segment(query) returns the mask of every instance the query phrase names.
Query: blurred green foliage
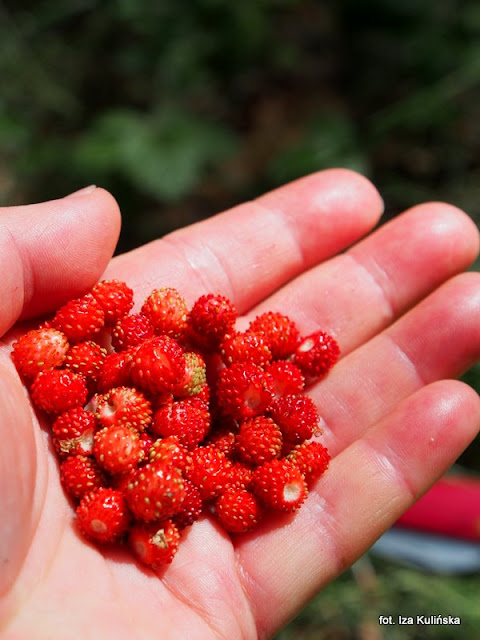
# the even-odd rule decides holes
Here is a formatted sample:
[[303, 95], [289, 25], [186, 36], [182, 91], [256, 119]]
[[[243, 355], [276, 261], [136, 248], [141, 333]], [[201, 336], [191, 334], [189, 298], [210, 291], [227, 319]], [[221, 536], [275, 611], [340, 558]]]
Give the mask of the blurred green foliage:
[[478, 220], [480, 126], [477, 118], [480, 66], [480, 10], [476, 0], [413, 1], [369, 0], [359, 4], [353, 0], [247, 0], [234, 4], [221, 0], [193, 0], [186, 2], [131, 0], [84, 0], [29, 2], [22, 0], [0, 4], [0, 148], [0, 200], [6, 204], [54, 197], [92, 181], [113, 190], [122, 207], [125, 224], [118, 251], [126, 250], [308, 172], [335, 165], [350, 166], [368, 175], [380, 189], [387, 204], [387, 218], [420, 200], [447, 199], [466, 209]]
[[[405, 567], [398, 566], [366, 555], [359, 560], [353, 568], [325, 588], [302, 612], [300, 616], [276, 636], [277, 640], [444, 640], [476, 638], [480, 621], [480, 609], [477, 604], [480, 585], [480, 575], [447, 576], [424, 573]], [[461, 620], [461, 626], [439, 625], [398, 625], [398, 615], [415, 619], [417, 615], [458, 616]], [[378, 625], [379, 616], [391, 616], [396, 625]]]
[[[179, 227], [199, 220], [313, 170], [346, 165], [370, 176], [385, 198], [387, 219], [422, 200], [446, 200], [466, 209], [480, 225], [480, 6], [476, 0], [363, 0], [244, 0], [236, 4], [222, 0], [108, 0], [3, 1], [0, 5], [0, 201], [6, 205], [54, 198], [93, 182], [112, 190], [123, 211], [123, 229], [117, 251], [125, 251]], [[321, 606], [316, 600], [279, 638], [378, 638], [365, 628], [358, 586], [349, 573], [323, 593]], [[388, 569], [378, 575], [381, 612], [415, 605], [420, 593], [446, 603], [478, 591], [479, 581], [445, 581]], [[456, 637], [472, 638], [479, 621], [473, 609]], [[476, 443], [462, 456], [461, 463], [479, 469], [480, 446]], [[480, 390], [480, 369], [477, 365], [464, 378]]]

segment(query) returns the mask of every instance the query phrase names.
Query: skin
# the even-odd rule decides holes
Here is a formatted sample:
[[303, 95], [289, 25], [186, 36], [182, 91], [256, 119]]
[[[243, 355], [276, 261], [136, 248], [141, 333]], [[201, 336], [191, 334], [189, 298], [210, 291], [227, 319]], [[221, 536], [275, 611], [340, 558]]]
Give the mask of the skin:
[[[0, 210], [0, 259], [2, 263], [0, 326], [4, 338], [0, 349], [0, 629], [3, 640], [90, 638], [252, 639], [272, 637], [320, 589], [348, 567], [419, 497], [446, 471], [477, 434], [480, 422], [480, 399], [474, 390], [455, 379], [480, 357], [480, 275], [464, 272], [479, 253], [479, 233], [469, 217], [448, 203], [421, 204], [374, 231], [382, 212], [382, 200], [367, 179], [347, 170], [331, 170], [311, 175], [248, 203], [110, 260], [119, 234], [120, 218], [116, 201], [101, 188], [42, 204]], [[334, 457], [327, 473], [317, 482], [299, 513], [270, 519], [255, 532], [232, 539], [206, 517], [189, 529], [172, 564], [158, 575], [140, 567], [124, 550], [99, 550], [77, 535], [72, 507], [61, 490], [56, 461], [43, 423], [39, 423], [10, 359], [11, 343], [29, 321], [88, 291], [98, 278], [123, 278], [135, 291], [138, 306], [154, 286], [176, 286], [191, 305], [198, 296], [211, 290], [231, 298], [242, 316], [240, 327], [263, 310], [277, 310], [290, 315], [304, 335], [320, 327], [338, 338], [343, 358], [325, 380], [310, 389], [323, 417], [323, 440]]]

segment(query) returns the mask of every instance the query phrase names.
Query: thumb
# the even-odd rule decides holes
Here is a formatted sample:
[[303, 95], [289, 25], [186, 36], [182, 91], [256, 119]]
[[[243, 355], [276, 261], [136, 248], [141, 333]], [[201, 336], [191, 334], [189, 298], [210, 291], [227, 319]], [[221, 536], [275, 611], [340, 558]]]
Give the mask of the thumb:
[[[34, 316], [56, 308], [69, 298], [81, 295], [96, 282], [103, 272], [114, 250], [118, 237], [120, 225], [119, 209], [113, 197], [102, 189], [92, 188], [65, 198], [39, 204], [0, 209], [0, 335], [4, 334], [17, 320]], [[13, 584], [25, 558], [38, 522], [46, 486], [46, 459], [33, 423], [33, 415], [10, 358], [10, 347], [3, 344], [0, 348], [0, 483], [0, 495], [0, 630], [8, 601], [4, 596]]]
[[93, 186], [61, 199], [38, 204], [0, 208], [0, 297], [2, 304], [0, 311], [0, 335], [4, 334], [18, 319], [24, 319], [47, 312], [57, 307], [68, 299], [82, 294], [96, 282], [103, 272], [115, 249], [120, 229], [120, 215], [118, 205], [112, 196], [104, 190]]

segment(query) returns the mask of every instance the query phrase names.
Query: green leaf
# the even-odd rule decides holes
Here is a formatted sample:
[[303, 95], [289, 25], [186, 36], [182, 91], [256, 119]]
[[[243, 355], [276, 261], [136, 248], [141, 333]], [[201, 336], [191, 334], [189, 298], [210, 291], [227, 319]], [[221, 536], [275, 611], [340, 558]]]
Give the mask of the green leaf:
[[353, 126], [350, 120], [341, 114], [331, 113], [326, 113], [315, 118], [306, 126], [301, 137], [295, 142], [283, 149], [274, 159], [269, 168], [270, 175], [276, 182], [281, 183], [297, 178], [317, 170], [338, 166], [349, 168], [364, 173], [368, 173], [368, 167], [366, 155], [362, 152]]
[[233, 151], [235, 142], [232, 134], [222, 126], [203, 119], [186, 111], [165, 108], [156, 113], [145, 115], [140, 112], [117, 110], [104, 115], [79, 144], [75, 156], [78, 166], [88, 168], [92, 172], [107, 173], [120, 172], [136, 187], [160, 200], [173, 201], [185, 196], [195, 188], [208, 168], [215, 165]]

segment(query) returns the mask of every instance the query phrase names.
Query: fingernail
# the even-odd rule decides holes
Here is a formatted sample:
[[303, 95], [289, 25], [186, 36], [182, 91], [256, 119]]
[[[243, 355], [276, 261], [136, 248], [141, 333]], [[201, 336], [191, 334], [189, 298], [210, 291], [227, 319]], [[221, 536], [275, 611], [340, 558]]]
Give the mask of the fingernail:
[[87, 195], [93, 192], [97, 187], [97, 186], [92, 184], [88, 186], [71, 193], [67, 196], [65, 197], [80, 196]]

